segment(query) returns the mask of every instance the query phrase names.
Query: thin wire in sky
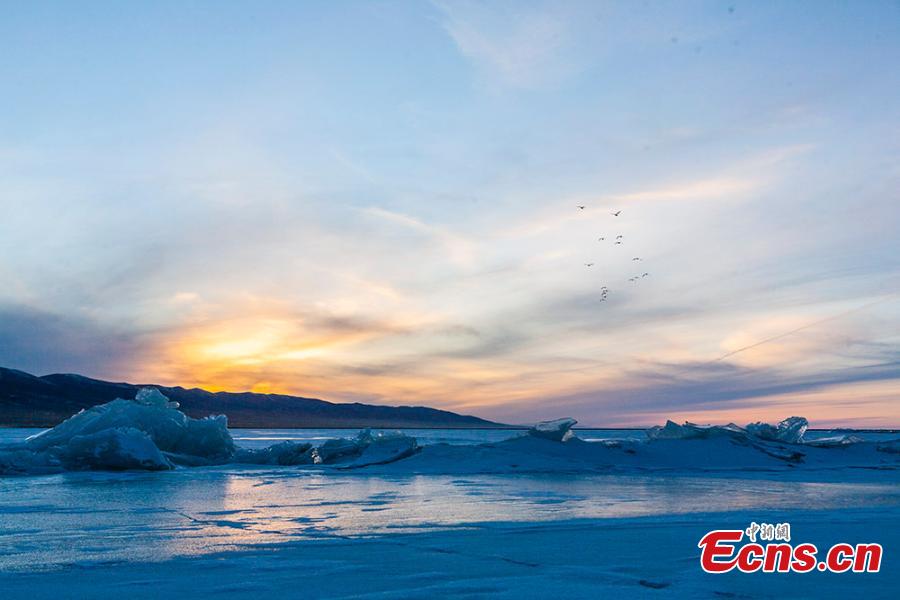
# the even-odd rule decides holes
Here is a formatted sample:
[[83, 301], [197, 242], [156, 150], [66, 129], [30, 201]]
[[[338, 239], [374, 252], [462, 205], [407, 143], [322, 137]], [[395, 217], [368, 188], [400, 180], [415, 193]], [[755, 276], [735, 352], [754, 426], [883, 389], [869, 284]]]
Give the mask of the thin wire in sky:
[[711, 363], [719, 362], [725, 359], [745, 351], [789, 336], [824, 323], [840, 319], [857, 312], [864, 310], [893, 298], [897, 294], [896, 292], [884, 297], [866, 304], [857, 307], [804, 325], [783, 333], [767, 338], [746, 346], [737, 349], [727, 353], [709, 362]]

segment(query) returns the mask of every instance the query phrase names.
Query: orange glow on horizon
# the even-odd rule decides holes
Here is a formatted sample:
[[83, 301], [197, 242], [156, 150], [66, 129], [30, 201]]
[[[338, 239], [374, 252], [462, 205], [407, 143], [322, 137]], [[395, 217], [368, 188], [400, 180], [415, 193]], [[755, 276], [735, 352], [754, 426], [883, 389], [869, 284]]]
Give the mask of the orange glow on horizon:
[[[836, 384], [794, 393], [725, 400], [707, 406], [691, 396], [677, 402], [664, 383], [670, 381], [674, 391], [709, 381], [714, 387], [729, 377], [770, 372], [790, 380], [792, 371], [802, 363], [811, 370], [832, 368], [819, 358], [841, 333], [809, 331], [757, 347], [717, 363], [718, 353], [733, 351], [811, 320], [803, 314], [760, 315], [724, 332], [659, 327], [649, 343], [601, 345], [594, 341], [564, 340], [513, 354], [468, 355], [457, 348], [459, 332], [442, 335], [437, 327], [451, 319], [439, 313], [408, 315], [403, 321], [367, 320], [354, 316], [317, 315], [313, 319], [275, 302], [253, 299], [237, 306], [217, 307], [236, 317], [211, 318], [212, 309], [193, 319], [199, 324], [171, 331], [154, 340], [152, 355], [138, 362], [143, 368], [127, 376], [133, 380], [221, 391], [295, 395], [340, 402], [356, 401], [392, 405], [422, 405], [475, 415], [504, 422], [520, 422], [575, 415], [584, 425], [639, 426], [663, 423], [666, 419], [705, 422], [776, 421], [796, 413], [815, 423], [855, 423], [894, 425], [900, 422], [896, 399], [889, 396], [890, 381]], [[653, 397], [665, 398], [658, 403], [667, 410], [639, 408], [654, 405]], [[632, 407], [626, 399], [638, 399]]]

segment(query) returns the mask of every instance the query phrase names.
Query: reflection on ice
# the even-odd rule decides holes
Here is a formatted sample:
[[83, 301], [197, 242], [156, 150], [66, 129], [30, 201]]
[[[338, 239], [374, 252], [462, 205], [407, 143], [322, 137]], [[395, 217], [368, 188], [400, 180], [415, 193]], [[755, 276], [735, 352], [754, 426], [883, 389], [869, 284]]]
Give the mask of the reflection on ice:
[[277, 543], [299, 539], [414, 531], [488, 522], [650, 516], [753, 509], [833, 509], [851, 506], [897, 506], [900, 502], [900, 488], [883, 483], [800, 483], [780, 480], [647, 475], [530, 475], [524, 478], [501, 475], [360, 476], [352, 473], [301, 472], [280, 468], [247, 470], [230, 465], [156, 473], [65, 473], [42, 478], [0, 479], [0, 570], [33, 568], [116, 560], [162, 560], [173, 556], [203, 554], [261, 543]]

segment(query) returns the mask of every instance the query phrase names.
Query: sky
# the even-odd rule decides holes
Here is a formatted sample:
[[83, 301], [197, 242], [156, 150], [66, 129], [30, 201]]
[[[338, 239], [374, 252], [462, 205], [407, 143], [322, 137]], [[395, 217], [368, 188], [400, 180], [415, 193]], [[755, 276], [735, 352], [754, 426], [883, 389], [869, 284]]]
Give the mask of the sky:
[[841, 2], [0, 2], [0, 365], [43, 375], [68, 371], [118, 381], [305, 395], [340, 402], [428, 405], [512, 423], [571, 416], [588, 426], [643, 426], [671, 420], [742, 423], [803, 415], [815, 426], [900, 426], [900, 68], [900, 2]]

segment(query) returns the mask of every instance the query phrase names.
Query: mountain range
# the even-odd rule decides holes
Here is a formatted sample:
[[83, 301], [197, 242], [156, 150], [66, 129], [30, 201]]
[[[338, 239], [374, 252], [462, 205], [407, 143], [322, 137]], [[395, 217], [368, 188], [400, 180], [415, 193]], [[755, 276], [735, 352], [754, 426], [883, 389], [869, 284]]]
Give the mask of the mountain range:
[[22, 371], [0, 367], [0, 426], [27, 427], [51, 427], [83, 409], [118, 398], [133, 399], [139, 388], [150, 385], [181, 405], [181, 410], [191, 417], [198, 418], [213, 414], [227, 414], [230, 427], [247, 428], [472, 428], [495, 427], [503, 425], [475, 417], [422, 406], [386, 406], [355, 403], [334, 403], [318, 399], [278, 394], [211, 392], [196, 388], [170, 387], [150, 384], [142, 385], [109, 382], [72, 374], [32, 375]]

